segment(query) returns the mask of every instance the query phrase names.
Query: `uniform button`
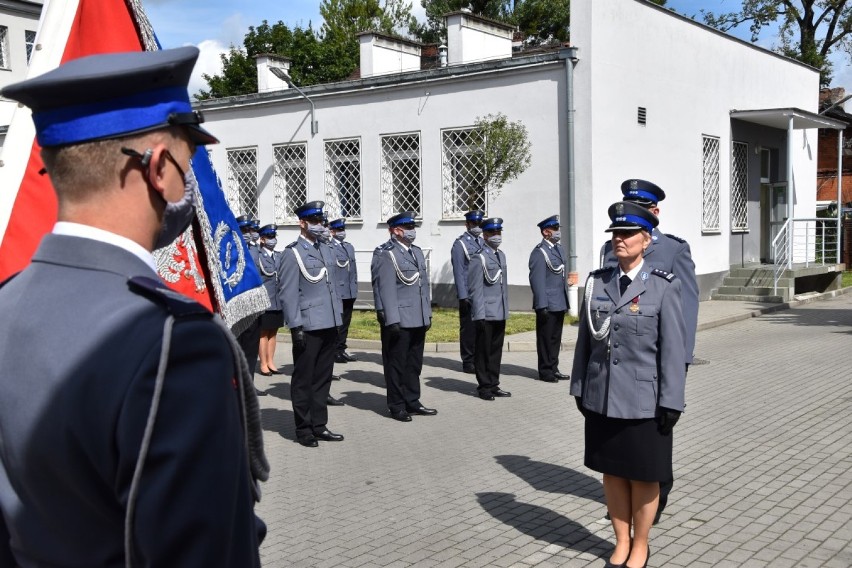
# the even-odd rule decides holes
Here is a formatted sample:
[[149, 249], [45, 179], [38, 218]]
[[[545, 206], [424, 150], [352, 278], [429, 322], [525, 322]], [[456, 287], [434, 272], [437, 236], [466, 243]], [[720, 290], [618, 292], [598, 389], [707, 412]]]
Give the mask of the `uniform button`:
[[616, 348], [620, 347], [619, 346], [619, 343], [615, 343], [613, 347]]
[[615, 359], [613, 362], [614, 365], [618, 365], [619, 361], [618, 359]]
[[621, 325], [617, 324], [614, 326], [614, 330], [619, 330], [620, 326]]
[[620, 314], [621, 313], [621, 309], [617, 309], [615, 312], [616, 314]]

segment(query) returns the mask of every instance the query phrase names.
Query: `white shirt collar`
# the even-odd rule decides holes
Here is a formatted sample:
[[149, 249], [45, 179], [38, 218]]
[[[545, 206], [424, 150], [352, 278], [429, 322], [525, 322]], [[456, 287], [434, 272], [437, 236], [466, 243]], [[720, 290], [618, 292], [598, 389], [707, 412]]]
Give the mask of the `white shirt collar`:
[[[638, 265], [628, 272], [626, 274], [631, 280], [631, 281], [635, 280], [636, 276], [637, 276], [644, 265], [644, 258]], [[625, 274], [619, 267], [619, 278]]]
[[123, 236], [87, 225], [77, 223], [60, 221], [55, 224], [52, 234], [85, 238], [116, 246], [134, 255], [148, 265], [155, 274], [158, 274], [155, 260], [152, 253], [137, 243]]
[[404, 251], [408, 252], [410, 248], [410, 247], [405, 245], [402, 241], [398, 239], [395, 236], [391, 238], [393, 241], [404, 249]]

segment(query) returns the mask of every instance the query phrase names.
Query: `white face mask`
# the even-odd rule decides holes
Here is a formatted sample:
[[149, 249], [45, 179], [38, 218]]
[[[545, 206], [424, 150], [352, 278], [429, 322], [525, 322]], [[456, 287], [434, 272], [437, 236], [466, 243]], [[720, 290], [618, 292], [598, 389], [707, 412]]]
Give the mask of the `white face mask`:
[[473, 227], [469, 229], [469, 233], [475, 237], [480, 237], [483, 231], [480, 227]]
[[344, 230], [339, 230], [341, 231], [337, 231], [334, 235], [334, 238], [341, 242], [345, 240], [346, 235], [346, 231]]
[[495, 249], [499, 248], [502, 243], [502, 235], [491, 235], [486, 240], [490, 246]]
[[268, 250], [273, 250], [277, 244], [277, 238], [269, 238], [271, 239], [267, 239], [264, 241], [264, 245]]
[[326, 228], [320, 223], [315, 224], [307, 223], [307, 232], [311, 235], [316, 239], [320, 238], [324, 235]]
[[416, 237], [416, 229], [407, 230], [409, 229], [403, 229], [403, 233], [402, 238], [409, 246], [415, 241]]
[[561, 230], [554, 230], [556, 231], [551, 231], [551, 236], [549, 240], [554, 243], [558, 243], [561, 239]]

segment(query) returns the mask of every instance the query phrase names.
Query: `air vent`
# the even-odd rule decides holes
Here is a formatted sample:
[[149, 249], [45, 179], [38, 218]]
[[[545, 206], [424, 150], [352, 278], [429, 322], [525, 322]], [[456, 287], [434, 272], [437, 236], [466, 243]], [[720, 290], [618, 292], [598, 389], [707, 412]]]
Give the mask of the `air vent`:
[[638, 124], [642, 125], [646, 125], [646, 108], [644, 107], [638, 107]]

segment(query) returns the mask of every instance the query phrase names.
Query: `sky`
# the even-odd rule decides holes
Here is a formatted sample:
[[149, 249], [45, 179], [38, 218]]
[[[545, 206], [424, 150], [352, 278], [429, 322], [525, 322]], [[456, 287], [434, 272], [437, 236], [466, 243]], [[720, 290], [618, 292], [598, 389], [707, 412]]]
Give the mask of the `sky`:
[[[240, 47], [249, 27], [260, 25], [264, 19], [271, 23], [282, 21], [289, 26], [300, 25], [305, 28], [310, 22], [316, 30], [322, 26], [322, 19], [319, 12], [320, 0], [143, 0], [143, 5], [163, 48], [172, 48], [190, 44], [199, 47], [201, 54], [190, 84], [190, 91], [195, 92], [207, 86], [201, 74], [218, 74], [221, 70], [220, 55], [226, 52], [231, 45]], [[717, 12], [735, 11], [741, 4], [740, 0], [669, 0], [666, 6], [686, 16], [696, 16], [700, 21], [700, 8], [710, 6]], [[844, 86], [848, 94], [852, 94], [852, 65], [844, 54], [835, 54], [833, 87]], [[756, 44], [769, 50], [778, 43], [774, 31], [765, 30]], [[413, 0], [413, 14], [420, 20], [424, 19], [424, 10], [418, 0]], [[732, 33], [738, 37], [750, 41], [748, 26], [744, 25]], [[851, 102], [846, 105], [847, 112], [852, 108]]]

